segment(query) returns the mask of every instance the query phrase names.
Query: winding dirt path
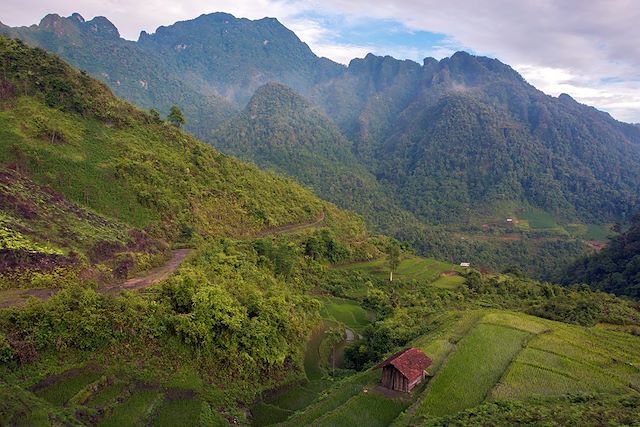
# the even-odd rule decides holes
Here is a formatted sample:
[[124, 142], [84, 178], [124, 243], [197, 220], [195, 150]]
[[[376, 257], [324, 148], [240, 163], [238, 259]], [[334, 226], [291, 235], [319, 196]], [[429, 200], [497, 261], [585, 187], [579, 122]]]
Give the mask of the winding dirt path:
[[[116, 294], [123, 290], [136, 290], [143, 289], [167, 279], [178, 268], [193, 249], [178, 249], [172, 251], [172, 257], [163, 265], [153, 269], [141, 276], [129, 279], [124, 282], [105, 286], [98, 289], [99, 293], [110, 295]], [[12, 289], [0, 291], [0, 309], [24, 305], [31, 296], [42, 300], [46, 300], [61, 290], [56, 288], [50, 289], [35, 288], [37, 289]], [[260, 231], [253, 236], [253, 239], [257, 239], [271, 235], [276, 235], [296, 232], [305, 229], [322, 225], [325, 220], [325, 213], [323, 210], [318, 218], [306, 223], [296, 224], [292, 224]]]
[[[142, 289], [165, 280], [169, 275], [175, 271], [192, 251], [192, 249], [180, 249], [173, 250], [171, 258], [163, 265], [146, 272], [144, 276], [135, 277], [121, 283], [101, 287], [97, 291], [104, 294], [115, 294], [123, 290], [133, 290]], [[34, 297], [42, 300], [46, 300], [61, 290], [54, 287], [54, 289], [15, 289], [2, 291], [0, 295], [0, 309], [16, 306], [24, 305], [27, 301], [29, 297]]]
[[191, 249], [179, 249], [177, 250], [173, 250], [171, 259], [161, 266], [153, 269], [149, 271], [143, 276], [129, 279], [123, 283], [104, 287], [99, 289], [99, 292], [106, 294], [114, 294], [124, 290], [133, 290], [142, 289], [167, 279], [171, 273], [175, 272], [185, 259], [193, 250]]

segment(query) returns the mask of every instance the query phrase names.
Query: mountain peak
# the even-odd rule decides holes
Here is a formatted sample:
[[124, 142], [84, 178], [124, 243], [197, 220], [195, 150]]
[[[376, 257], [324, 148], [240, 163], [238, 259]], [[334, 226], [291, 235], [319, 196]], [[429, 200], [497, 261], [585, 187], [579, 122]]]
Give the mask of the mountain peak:
[[569, 94], [565, 93], [561, 93], [558, 97], [559, 100], [563, 102], [572, 103], [577, 103], [574, 98], [572, 98]]
[[39, 24], [40, 27], [48, 28], [52, 28], [55, 26], [64, 19], [59, 15], [55, 13], [51, 13], [44, 16], [41, 20]]
[[246, 107], [248, 111], [253, 111], [267, 109], [274, 109], [281, 112], [283, 111], [302, 110], [310, 107], [309, 102], [294, 90], [283, 84], [275, 82], [268, 82], [257, 89]]
[[120, 36], [119, 32], [115, 25], [105, 17], [101, 16], [97, 16], [91, 20], [86, 22], [86, 26], [87, 24], [91, 30], [98, 34], [115, 38], [119, 38]]
[[79, 13], [75, 12], [68, 18], [74, 19], [81, 23], [84, 23], [85, 21], [85, 19]]

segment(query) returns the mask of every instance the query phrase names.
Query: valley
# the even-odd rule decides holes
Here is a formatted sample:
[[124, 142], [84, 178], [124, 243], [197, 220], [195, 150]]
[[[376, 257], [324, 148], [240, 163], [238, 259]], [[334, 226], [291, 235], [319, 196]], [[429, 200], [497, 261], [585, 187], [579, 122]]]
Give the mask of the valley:
[[0, 27], [0, 426], [325, 426], [636, 425], [640, 414], [640, 129], [563, 95], [546, 96], [503, 61], [459, 51], [441, 59], [427, 58], [421, 63], [370, 54], [342, 65], [320, 56], [275, 18], [248, 19], [217, 12], [142, 32], [136, 41], [126, 40], [105, 16], [86, 20], [77, 12], [65, 18], [52, 13], [31, 27]]
[[[529, 84], [509, 66], [494, 59], [459, 52], [440, 61], [426, 57], [422, 64], [372, 55], [350, 61], [347, 67], [317, 56], [277, 19], [246, 20], [223, 13], [214, 13], [160, 28], [155, 34], [141, 33], [136, 43], [121, 38], [115, 26], [105, 18], [86, 21], [78, 13], [66, 18], [48, 14], [37, 27], [0, 27], [0, 32], [54, 52], [109, 85], [116, 93], [147, 109], [167, 113], [170, 100], [185, 112], [187, 129], [222, 151], [297, 180], [334, 204], [362, 215], [370, 229], [410, 243], [422, 255], [453, 261], [463, 258], [494, 272], [513, 265], [540, 279], [553, 279], [564, 264], [601, 247], [613, 223], [627, 224], [638, 207], [638, 172], [640, 135], [637, 126], [625, 124], [573, 100], [570, 96], [549, 97]], [[518, 236], [487, 236], [481, 225], [493, 222], [501, 209], [499, 220], [518, 211], [539, 212], [563, 227], [526, 227], [522, 221]], [[120, 66], [125, 55], [132, 61]]]

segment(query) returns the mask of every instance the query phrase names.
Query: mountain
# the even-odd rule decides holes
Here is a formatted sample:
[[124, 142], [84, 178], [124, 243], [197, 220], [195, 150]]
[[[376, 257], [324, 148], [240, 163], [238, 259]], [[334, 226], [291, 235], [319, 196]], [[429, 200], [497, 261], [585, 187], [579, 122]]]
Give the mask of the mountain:
[[[188, 99], [182, 104], [192, 131], [220, 149], [297, 179], [337, 204], [362, 214], [372, 227], [412, 243], [422, 253], [459, 261], [464, 259], [495, 270], [514, 264], [546, 279], [550, 264], [556, 267], [587, 249], [582, 240], [606, 239], [608, 223], [627, 221], [640, 205], [640, 127], [616, 121], [607, 114], [578, 103], [565, 94], [555, 99], [538, 91], [509, 66], [497, 60], [460, 52], [439, 61], [428, 57], [421, 64], [368, 54], [345, 67], [318, 57], [290, 31], [274, 19], [246, 20], [220, 12], [162, 27], [152, 34], [142, 33], [137, 43], [122, 40], [103, 17], [86, 22], [76, 15], [66, 18], [49, 16], [37, 27], [0, 30], [59, 53], [73, 62], [74, 57], [97, 58], [89, 73], [103, 79], [117, 70], [123, 78], [105, 80], [118, 93], [118, 81], [129, 80], [132, 90], [119, 92], [131, 100], [137, 92], [159, 95], [165, 109], [174, 99], [194, 93], [211, 101], [220, 112], [212, 121], [205, 119], [207, 106], [194, 101], [201, 114], [190, 110]], [[144, 90], [139, 87], [147, 66], [159, 71], [157, 83]], [[299, 97], [293, 103], [281, 102], [288, 91], [272, 82], [288, 86]], [[83, 34], [83, 43], [74, 40], [68, 27]], [[132, 100], [149, 109], [153, 99]], [[136, 58], [133, 63], [122, 62], [120, 56]], [[235, 117], [228, 117], [232, 109], [241, 110]], [[175, 81], [186, 90], [174, 89]], [[517, 222], [504, 224], [506, 217]]]
[[527, 83], [512, 69], [499, 61], [459, 52], [438, 62], [427, 58], [423, 65], [370, 55], [363, 59], [352, 61], [345, 75], [317, 89], [313, 97], [353, 142], [357, 155], [380, 180], [400, 194], [402, 205], [426, 221], [440, 223], [463, 222], [475, 212], [502, 201], [511, 201], [540, 208], [566, 220], [577, 219], [587, 222], [603, 222], [618, 218], [629, 218], [638, 205], [640, 174], [640, 134], [636, 127], [614, 120], [607, 114], [577, 103], [566, 94], [556, 98], [545, 95]]
[[352, 143], [344, 137], [338, 128], [323, 112], [290, 88], [278, 83], [269, 83], [259, 88], [241, 113], [218, 127], [209, 140], [216, 148], [245, 160], [254, 162], [262, 167], [282, 172], [314, 190], [318, 195], [344, 208], [359, 212], [378, 228], [393, 222], [390, 218], [416, 223], [412, 215], [399, 207], [369, 171], [359, 163], [353, 152]]
[[265, 18], [257, 20], [239, 19], [227, 13], [211, 13], [194, 19], [160, 27], [153, 34], [141, 33], [137, 44], [147, 51], [160, 56], [174, 67], [191, 86], [199, 88], [202, 93], [216, 93], [239, 104], [245, 104], [257, 88], [271, 81], [276, 81], [303, 92], [320, 82], [341, 74], [345, 68], [325, 58], [319, 58], [291, 31], [274, 18]]
[[100, 16], [86, 22], [80, 14], [75, 13], [67, 18], [52, 13], [44, 17], [39, 24], [28, 27], [11, 28], [0, 24], [0, 34], [21, 39], [31, 46], [37, 46], [58, 55], [74, 66], [87, 72], [110, 86], [114, 93], [146, 109], [156, 109], [166, 115], [173, 104], [178, 105], [187, 116], [187, 128], [198, 136], [206, 135], [215, 126], [233, 113], [236, 109], [226, 99], [210, 94], [204, 94], [186, 84], [179, 72], [168, 65], [165, 58], [142, 49], [134, 42], [121, 38], [117, 29], [108, 19]]
[[[167, 241], [188, 241], [193, 236], [222, 235], [232, 237], [243, 237], [286, 225], [316, 221], [323, 211], [336, 210], [290, 180], [267, 173], [218, 152], [176, 128], [113, 96], [107, 87], [40, 49], [31, 49], [19, 41], [0, 37], [0, 53], [3, 59], [0, 86], [0, 201], [0, 250], [11, 268], [24, 270], [29, 277], [36, 264], [48, 268], [47, 259], [65, 259], [74, 269], [95, 266], [96, 262], [115, 259], [125, 253], [156, 254], [155, 263], [166, 253]], [[152, 260], [133, 254], [142, 267]], [[29, 259], [35, 260], [32, 268], [21, 269]], [[2, 284], [13, 288], [19, 284], [8, 279]]]
[[640, 215], [636, 215], [632, 220], [630, 228], [626, 231], [612, 239], [608, 245], [598, 253], [580, 259], [566, 268], [560, 281], [566, 284], [586, 283], [597, 289], [621, 295], [626, 295], [636, 298], [640, 298]]

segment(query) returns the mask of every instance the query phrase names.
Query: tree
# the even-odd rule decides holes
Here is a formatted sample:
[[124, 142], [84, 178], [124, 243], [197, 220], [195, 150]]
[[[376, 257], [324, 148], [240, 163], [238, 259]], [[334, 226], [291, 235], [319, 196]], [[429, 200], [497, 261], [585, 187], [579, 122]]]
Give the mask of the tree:
[[390, 271], [390, 281], [394, 280], [393, 279], [393, 271], [395, 271], [399, 265], [400, 261], [400, 248], [397, 243], [393, 242], [387, 246], [387, 260]]
[[173, 125], [179, 128], [183, 125], [184, 125], [185, 121], [184, 117], [181, 111], [177, 106], [173, 105], [170, 110], [170, 112], [167, 117], [167, 120]]
[[160, 113], [155, 109], [153, 108], [149, 110], [149, 112], [154, 122], [160, 123], [162, 120], [160, 116]]

